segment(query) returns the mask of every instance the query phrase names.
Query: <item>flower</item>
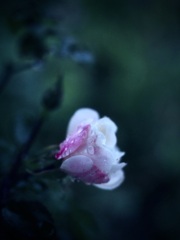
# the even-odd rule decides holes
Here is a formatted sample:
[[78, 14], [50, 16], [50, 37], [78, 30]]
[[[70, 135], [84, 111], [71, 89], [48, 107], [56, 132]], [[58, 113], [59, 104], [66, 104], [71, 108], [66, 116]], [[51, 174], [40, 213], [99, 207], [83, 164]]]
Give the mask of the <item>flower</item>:
[[111, 190], [117, 187], [121, 184], [124, 179], [124, 174], [122, 169], [127, 164], [119, 162], [124, 153], [120, 151], [116, 145], [117, 140], [116, 135], [117, 127], [111, 119], [107, 117], [99, 118], [99, 114], [95, 110], [87, 108], [83, 108], [76, 111], [70, 120], [67, 132], [67, 138], [60, 145], [60, 151], [55, 155], [56, 159], [64, 159], [61, 166], [61, 170], [67, 173], [71, 176], [88, 184], [92, 184], [102, 189]]

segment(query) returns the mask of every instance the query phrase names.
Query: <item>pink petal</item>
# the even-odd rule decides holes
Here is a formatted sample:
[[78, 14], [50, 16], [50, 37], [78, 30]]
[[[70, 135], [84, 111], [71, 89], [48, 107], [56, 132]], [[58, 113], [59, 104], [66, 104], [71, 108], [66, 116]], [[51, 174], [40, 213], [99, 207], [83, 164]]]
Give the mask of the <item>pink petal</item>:
[[109, 178], [107, 174], [103, 172], [94, 165], [89, 171], [80, 175], [79, 174], [79, 179], [87, 183], [93, 184], [97, 184], [106, 183], [109, 181]]
[[78, 176], [87, 172], [92, 168], [93, 164], [92, 160], [89, 158], [83, 155], [79, 155], [68, 158], [64, 161], [63, 162], [60, 168], [64, 171], [75, 177], [79, 177]]
[[107, 174], [103, 172], [94, 165], [93, 166], [93, 162], [90, 158], [83, 155], [77, 155], [67, 159], [62, 163], [61, 168], [63, 171], [76, 178], [76, 179], [84, 181], [84, 182], [92, 184], [105, 183], [109, 181], [109, 178]]
[[110, 180], [106, 183], [99, 184], [95, 184], [96, 187], [106, 190], [112, 190], [116, 188], [123, 182], [124, 178], [124, 173], [122, 169], [125, 165], [124, 163], [120, 163], [122, 164], [117, 164], [117, 166], [114, 166], [118, 169], [112, 171], [110, 175]]
[[60, 150], [55, 156], [58, 160], [62, 158], [64, 158], [70, 155], [74, 152], [82, 145], [85, 143], [88, 137], [88, 134], [90, 129], [90, 125], [86, 125], [84, 126], [79, 128], [74, 134], [69, 136], [65, 141], [60, 144]]

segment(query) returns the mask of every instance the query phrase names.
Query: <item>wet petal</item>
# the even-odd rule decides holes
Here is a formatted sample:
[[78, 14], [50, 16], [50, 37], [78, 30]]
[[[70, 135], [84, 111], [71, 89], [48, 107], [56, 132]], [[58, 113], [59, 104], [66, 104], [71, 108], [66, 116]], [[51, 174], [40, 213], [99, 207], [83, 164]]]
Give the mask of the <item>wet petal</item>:
[[117, 126], [115, 124], [111, 119], [107, 117], [102, 117], [104, 118], [99, 119], [96, 124], [96, 126], [100, 133], [104, 135], [106, 142], [105, 140], [105, 145], [112, 148], [116, 145], [117, 139], [116, 135], [115, 134], [117, 130]]
[[97, 121], [99, 118], [99, 114], [94, 110], [86, 108], [82, 108], [82, 109], [77, 110], [74, 114], [70, 120], [67, 133], [68, 135], [74, 133], [72, 132], [76, 131], [77, 127], [83, 123], [87, 124], [93, 122], [93, 121]]
[[123, 163], [119, 163], [124, 153], [120, 151], [116, 145], [117, 141], [116, 133], [117, 129], [116, 125], [110, 118], [106, 117], [99, 119], [98, 113], [91, 109], [85, 108], [77, 111], [75, 113], [70, 120], [67, 133], [67, 138], [60, 144], [60, 148], [59, 152], [55, 156], [58, 160], [62, 158], [64, 159], [62, 164], [61, 169], [73, 177], [82, 181], [88, 184], [92, 184], [97, 187], [104, 189], [111, 190], [119, 186], [122, 182], [124, 178], [124, 174], [122, 168], [126, 165]]
[[126, 166], [122, 163], [123, 164], [117, 164], [119, 165], [118, 167], [116, 166], [117, 169], [112, 171], [112, 173], [110, 175], [110, 180], [106, 183], [99, 184], [95, 184], [96, 187], [106, 190], [112, 190], [116, 188], [123, 182], [124, 178], [124, 172], [122, 171], [122, 167]]
[[90, 125], [86, 125], [80, 128], [73, 134], [68, 136], [65, 141], [60, 144], [60, 148], [59, 152], [55, 155], [56, 159], [60, 160], [59, 159], [67, 157], [75, 152], [79, 147], [85, 143], [88, 137], [89, 129], [90, 129]]
[[112, 165], [112, 164], [115, 160], [114, 158], [113, 160], [113, 155], [111, 151], [107, 148], [103, 147], [105, 148], [97, 148], [95, 152], [94, 156], [92, 156], [93, 164], [99, 169], [103, 172], [105, 173], [109, 173], [110, 169], [111, 171]]
[[63, 162], [60, 168], [64, 171], [75, 177], [78, 177], [78, 175], [82, 174], [89, 171], [92, 168], [93, 164], [92, 160], [89, 158], [83, 155], [76, 155], [78, 156], [73, 156], [69, 158], [68, 158], [64, 161]]
[[103, 172], [94, 165], [89, 171], [78, 175], [78, 178], [83, 181], [87, 183], [94, 184], [105, 183], [109, 181], [109, 177], [108, 174], [107, 174]]

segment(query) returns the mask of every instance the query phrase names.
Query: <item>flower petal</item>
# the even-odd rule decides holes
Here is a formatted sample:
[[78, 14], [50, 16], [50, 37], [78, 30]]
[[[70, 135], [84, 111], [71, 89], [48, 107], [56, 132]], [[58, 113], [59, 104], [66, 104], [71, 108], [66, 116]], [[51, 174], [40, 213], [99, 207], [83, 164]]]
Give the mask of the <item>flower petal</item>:
[[55, 156], [58, 160], [62, 158], [64, 159], [61, 166], [62, 170], [67, 173], [71, 176], [88, 184], [92, 184], [97, 187], [103, 189], [110, 190], [114, 189], [120, 185], [124, 179], [124, 173], [122, 168], [127, 164], [123, 163], [119, 163], [121, 158], [125, 154], [116, 146], [117, 140], [116, 134], [117, 126], [111, 119], [107, 117], [99, 118], [99, 114], [95, 110], [87, 108], [83, 108], [76, 111], [70, 120], [68, 128], [67, 135], [66, 139], [60, 144], [60, 148], [59, 152]]
[[116, 161], [115, 162], [115, 163], [120, 162], [121, 158], [125, 155], [125, 152], [122, 152], [119, 148], [115, 147], [114, 152], [114, 157]]
[[101, 147], [103, 148], [97, 148], [95, 151], [94, 157], [93, 154], [91, 158], [92, 160], [94, 165], [103, 172], [105, 173], [109, 173], [109, 171], [110, 171], [112, 167], [112, 163], [116, 161], [114, 159], [113, 161], [113, 156], [112, 151], [111, 151], [107, 148], [105, 147]]
[[117, 139], [116, 135], [115, 134], [117, 130], [117, 126], [115, 124], [111, 119], [107, 117], [102, 117], [104, 118], [99, 119], [96, 124], [96, 126], [100, 133], [104, 135], [106, 140], [105, 143], [105, 145], [112, 148], [116, 145]]
[[89, 171], [81, 174], [79, 174], [78, 178], [83, 181], [87, 183], [88, 184], [94, 184], [107, 183], [109, 180], [109, 176], [105, 173], [103, 172], [94, 165]]
[[67, 135], [72, 134], [77, 128], [77, 127], [83, 123], [87, 123], [87, 124], [97, 120], [99, 119], [99, 114], [94, 110], [87, 108], [83, 108], [78, 110], [74, 113], [74, 114], [70, 120], [68, 127]]
[[114, 169], [110, 175], [110, 180], [106, 183], [98, 184], [94, 184], [94, 186], [95, 186], [102, 189], [107, 190], [112, 190], [116, 188], [123, 182], [124, 178], [124, 172], [122, 171], [122, 167], [126, 166], [124, 165], [126, 164], [123, 163], [119, 164], [115, 166], [116, 168], [116, 172]]
[[90, 129], [90, 125], [86, 125], [78, 129], [78, 131], [66, 138], [66, 140], [60, 144], [60, 148], [59, 152], [55, 155], [56, 159], [60, 160], [59, 159], [67, 157], [72, 154], [83, 144], [84, 144], [87, 139], [89, 130]]
[[92, 168], [93, 164], [92, 160], [89, 158], [83, 155], [75, 155], [77, 156], [73, 156], [69, 158], [68, 158], [64, 161], [63, 162], [60, 168], [64, 171], [75, 177], [77, 177], [82, 174], [89, 171]]

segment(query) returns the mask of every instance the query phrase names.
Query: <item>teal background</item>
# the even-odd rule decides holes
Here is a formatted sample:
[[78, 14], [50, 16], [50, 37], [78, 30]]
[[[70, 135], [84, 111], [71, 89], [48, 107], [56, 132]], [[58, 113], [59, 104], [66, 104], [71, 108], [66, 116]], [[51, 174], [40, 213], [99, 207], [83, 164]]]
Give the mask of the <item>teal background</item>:
[[[40, 130], [28, 156], [30, 159], [40, 151], [48, 146], [60, 143], [65, 137], [68, 122], [72, 114], [81, 107], [89, 107], [97, 110], [101, 116], [109, 116], [118, 125], [118, 146], [126, 153], [122, 160], [128, 164], [125, 168], [125, 180], [120, 187], [112, 191], [106, 191], [78, 182], [70, 183], [57, 174], [53, 177], [48, 175], [34, 176], [28, 181], [21, 179], [21, 187], [16, 186], [12, 196], [12, 201], [38, 201], [46, 207], [52, 217], [57, 239], [128, 239], [155, 239], [176, 240], [180, 239], [179, 223], [180, 219], [180, 143], [180, 79], [180, 1], [129, 0], [125, 1], [108, 0], [54, 1], [9, 1], [1, 4], [0, 13], [0, 63], [1, 79], [6, 64], [10, 62], [18, 66], [34, 61], [38, 63], [34, 67], [14, 74], [0, 95], [0, 114], [1, 118], [0, 131], [0, 172], [2, 179], [8, 172], [18, 149], [27, 140], [34, 123], [42, 110], [42, 98], [45, 91], [52, 87], [58, 76], [62, 74], [62, 98], [60, 106], [55, 111], [51, 112]], [[73, 39], [75, 44], [66, 56], [61, 53], [69, 39]], [[30, 32], [39, 37], [35, 41], [23, 40]], [[83, 58], [84, 51], [91, 57], [89, 62]], [[80, 53], [81, 61], [73, 58], [76, 52]], [[20, 234], [20, 230], [13, 225], [12, 228]], [[37, 239], [36, 230], [33, 237], [27, 239]], [[45, 34], [43, 29], [53, 31]], [[26, 167], [20, 170], [25, 172]], [[48, 239], [54, 239], [51, 235]]]

